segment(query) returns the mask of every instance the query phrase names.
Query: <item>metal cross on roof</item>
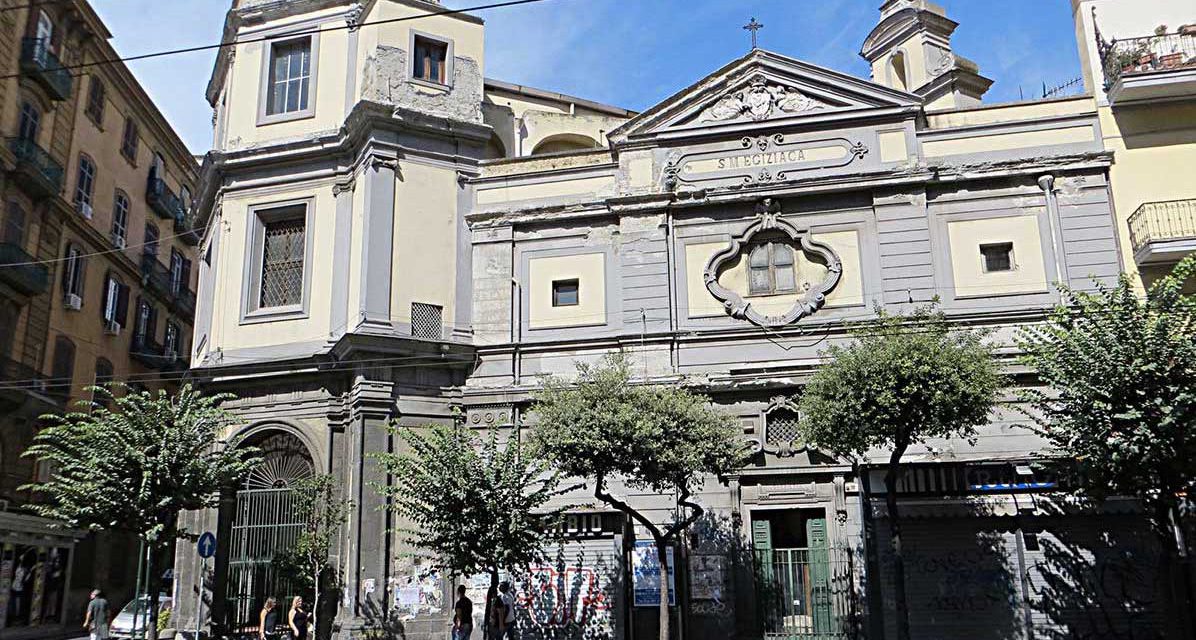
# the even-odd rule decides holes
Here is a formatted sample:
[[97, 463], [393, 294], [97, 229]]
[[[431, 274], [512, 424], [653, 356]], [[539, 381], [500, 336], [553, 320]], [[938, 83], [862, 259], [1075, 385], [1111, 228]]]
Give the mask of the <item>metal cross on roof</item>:
[[759, 23], [753, 16], [749, 23], [742, 28], [751, 32], [752, 49], [754, 50], [758, 48], [757, 39], [757, 32], [766, 25]]

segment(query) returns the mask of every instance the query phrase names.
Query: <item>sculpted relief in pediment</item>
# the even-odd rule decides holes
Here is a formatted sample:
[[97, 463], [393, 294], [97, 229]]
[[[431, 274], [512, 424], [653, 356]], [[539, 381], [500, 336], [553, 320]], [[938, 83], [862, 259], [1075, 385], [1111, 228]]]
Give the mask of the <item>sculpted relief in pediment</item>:
[[767, 120], [777, 114], [786, 114], [813, 111], [828, 108], [832, 106], [806, 94], [796, 88], [768, 81], [761, 75], [756, 75], [748, 87], [734, 91], [723, 96], [699, 115], [699, 122], [719, 122], [745, 118], [757, 121]]

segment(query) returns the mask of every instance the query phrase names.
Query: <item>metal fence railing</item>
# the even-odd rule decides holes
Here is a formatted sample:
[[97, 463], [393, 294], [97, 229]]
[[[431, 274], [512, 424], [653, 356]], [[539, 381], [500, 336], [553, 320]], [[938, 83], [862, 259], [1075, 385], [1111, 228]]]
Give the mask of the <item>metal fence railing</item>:
[[755, 550], [758, 601], [765, 639], [775, 640], [846, 640], [855, 637], [858, 604], [855, 589], [853, 558], [848, 550], [834, 548], [792, 548]]
[[1098, 47], [1105, 76], [1105, 89], [1111, 88], [1121, 77], [1133, 74], [1172, 70], [1184, 68], [1196, 68], [1196, 32], [1187, 31], [1182, 33], [1166, 33], [1149, 36], [1118, 39], [1106, 42], [1097, 34]]
[[1130, 237], [1135, 252], [1150, 242], [1154, 241], [1196, 238], [1196, 199], [1179, 200], [1147, 203], [1141, 205], [1129, 218]]

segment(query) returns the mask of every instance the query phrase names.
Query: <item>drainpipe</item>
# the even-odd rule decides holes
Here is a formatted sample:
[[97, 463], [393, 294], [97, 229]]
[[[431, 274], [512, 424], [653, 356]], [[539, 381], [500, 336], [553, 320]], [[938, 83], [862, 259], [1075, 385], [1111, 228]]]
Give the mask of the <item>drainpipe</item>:
[[1068, 284], [1065, 278], [1066, 266], [1066, 255], [1061, 241], [1062, 233], [1058, 201], [1055, 186], [1055, 176], [1048, 173], [1037, 178], [1037, 183], [1042, 190], [1046, 201], [1051, 237], [1051, 243], [1055, 257], [1056, 283], [1061, 284]]
[[512, 314], [513, 318], [512, 327], [512, 342], [513, 350], [512, 355], [513, 377], [513, 385], [517, 386], [521, 384], [521, 360], [519, 351], [521, 338], [522, 306], [521, 285], [517, 279], [513, 277], [511, 278], [512, 290]]

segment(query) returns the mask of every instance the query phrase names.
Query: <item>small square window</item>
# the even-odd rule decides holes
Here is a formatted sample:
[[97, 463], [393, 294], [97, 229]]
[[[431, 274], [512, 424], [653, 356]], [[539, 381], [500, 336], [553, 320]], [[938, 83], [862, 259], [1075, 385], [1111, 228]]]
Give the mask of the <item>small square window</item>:
[[1006, 272], [1014, 270], [1013, 251], [1013, 245], [1009, 242], [999, 243], [983, 244], [979, 247], [983, 262], [984, 272]]
[[575, 306], [579, 304], [579, 279], [570, 279], [553, 281], [552, 286], [552, 307]]
[[449, 68], [449, 46], [447, 42], [418, 35], [414, 35], [414, 52], [412, 77], [429, 82], [445, 85], [449, 84], [448, 76]]

